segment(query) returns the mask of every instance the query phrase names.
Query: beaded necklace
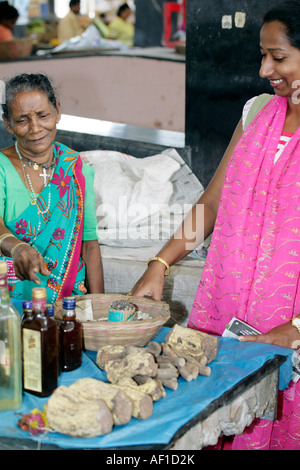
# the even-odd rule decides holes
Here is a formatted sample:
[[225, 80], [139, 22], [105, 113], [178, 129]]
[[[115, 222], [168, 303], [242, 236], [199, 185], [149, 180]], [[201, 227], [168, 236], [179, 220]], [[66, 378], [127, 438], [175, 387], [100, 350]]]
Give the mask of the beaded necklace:
[[[18, 146], [16, 141], [15, 146], [16, 152], [19, 158], [23, 173], [25, 184], [29, 194], [31, 198], [31, 204], [36, 206], [39, 195], [35, 193], [30, 176], [29, 175], [25, 170], [25, 165], [23, 161], [23, 158], [19, 151]], [[48, 198], [48, 204], [45, 210], [43, 212], [37, 205], [38, 215], [43, 214], [47, 214], [45, 213], [49, 212], [51, 201], [51, 193], [50, 184], [49, 184], [52, 178], [54, 173], [55, 165], [51, 167], [52, 171], [51, 171], [50, 175], [46, 173], [46, 178], [44, 172], [43, 175], [39, 175], [43, 177], [44, 177], [44, 187], [46, 187], [47, 186], [46, 179], [49, 178], [48, 189], [49, 189]], [[44, 167], [44, 171], [46, 171], [45, 169]]]

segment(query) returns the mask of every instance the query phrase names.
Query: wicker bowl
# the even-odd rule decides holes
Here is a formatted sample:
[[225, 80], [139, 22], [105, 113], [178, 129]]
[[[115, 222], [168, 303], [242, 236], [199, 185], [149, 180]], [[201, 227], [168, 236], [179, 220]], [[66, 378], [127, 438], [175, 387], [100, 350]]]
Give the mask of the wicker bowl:
[[[82, 321], [84, 346], [88, 350], [96, 351], [101, 347], [108, 344], [115, 345], [133, 345], [143, 347], [153, 338], [158, 331], [167, 321], [170, 317], [170, 311], [169, 306], [166, 302], [119, 294], [92, 294], [83, 296], [76, 296], [77, 302], [91, 299], [94, 321]], [[109, 307], [112, 302], [121, 299], [125, 299], [136, 306], [137, 310], [145, 313], [148, 318], [131, 321], [125, 321], [115, 322], [107, 320], [108, 316]], [[61, 319], [62, 307], [62, 299], [55, 302], [55, 319]]]
[[24, 58], [30, 56], [33, 48], [33, 42], [32, 38], [25, 38], [17, 39], [10, 41], [0, 42], [0, 60], [6, 60]]

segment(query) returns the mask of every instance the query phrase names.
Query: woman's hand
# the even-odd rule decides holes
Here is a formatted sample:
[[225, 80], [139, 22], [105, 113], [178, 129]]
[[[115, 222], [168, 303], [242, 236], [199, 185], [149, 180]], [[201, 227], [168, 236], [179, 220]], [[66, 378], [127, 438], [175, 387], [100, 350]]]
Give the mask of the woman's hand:
[[14, 250], [12, 258], [16, 276], [21, 280], [28, 280], [32, 281], [37, 284], [40, 284], [40, 280], [36, 273], [39, 273], [45, 276], [49, 276], [50, 273], [45, 266], [45, 262], [42, 256], [31, 246], [24, 242], [18, 245]]
[[300, 346], [300, 335], [297, 329], [290, 322], [285, 324], [278, 326], [272, 329], [266, 334], [250, 335], [239, 336], [239, 341], [248, 341], [266, 343], [297, 350]]
[[161, 300], [162, 295], [164, 287], [165, 277], [165, 267], [161, 262], [153, 261], [149, 264], [148, 268], [138, 282], [136, 283], [131, 292], [131, 294], [140, 297], [148, 296], [155, 300]]

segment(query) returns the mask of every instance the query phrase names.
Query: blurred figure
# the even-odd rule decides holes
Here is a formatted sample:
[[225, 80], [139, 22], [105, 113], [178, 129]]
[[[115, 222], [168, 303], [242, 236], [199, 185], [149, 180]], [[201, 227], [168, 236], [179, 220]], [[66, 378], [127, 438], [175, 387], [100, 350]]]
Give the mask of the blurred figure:
[[0, 41], [2, 42], [6, 41], [10, 41], [14, 39], [13, 33], [12, 31], [14, 27], [19, 16], [17, 9], [10, 5], [9, 5], [8, 1], [0, 2]]
[[131, 48], [134, 44], [134, 26], [128, 19], [132, 12], [132, 11], [126, 2], [119, 7], [116, 18], [112, 20], [108, 26], [109, 30], [109, 38], [112, 39], [117, 40], [125, 44]]
[[58, 38], [60, 43], [71, 38], [82, 34], [86, 28], [90, 23], [86, 17], [80, 17], [80, 0], [70, 0], [69, 5], [70, 10], [68, 14], [64, 18], [60, 20], [58, 27]]

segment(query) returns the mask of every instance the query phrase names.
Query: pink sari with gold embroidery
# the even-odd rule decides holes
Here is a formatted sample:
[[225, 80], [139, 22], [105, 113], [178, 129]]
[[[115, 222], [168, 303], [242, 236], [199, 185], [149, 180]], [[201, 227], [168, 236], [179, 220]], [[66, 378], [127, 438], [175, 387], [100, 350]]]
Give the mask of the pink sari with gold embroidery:
[[[242, 319], [263, 333], [277, 326], [288, 322], [300, 312], [300, 291], [298, 287], [300, 270], [300, 127], [294, 135], [274, 165], [274, 158], [285, 120], [287, 105], [287, 99], [275, 96], [257, 115], [248, 127], [236, 147], [226, 172], [217, 218], [211, 244], [188, 324], [189, 327], [221, 335], [232, 316]], [[235, 436], [232, 449], [300, 449], [300, 381], [284, 392], [278, 421], [273, 422], [258, 420], [240, 436]]]

